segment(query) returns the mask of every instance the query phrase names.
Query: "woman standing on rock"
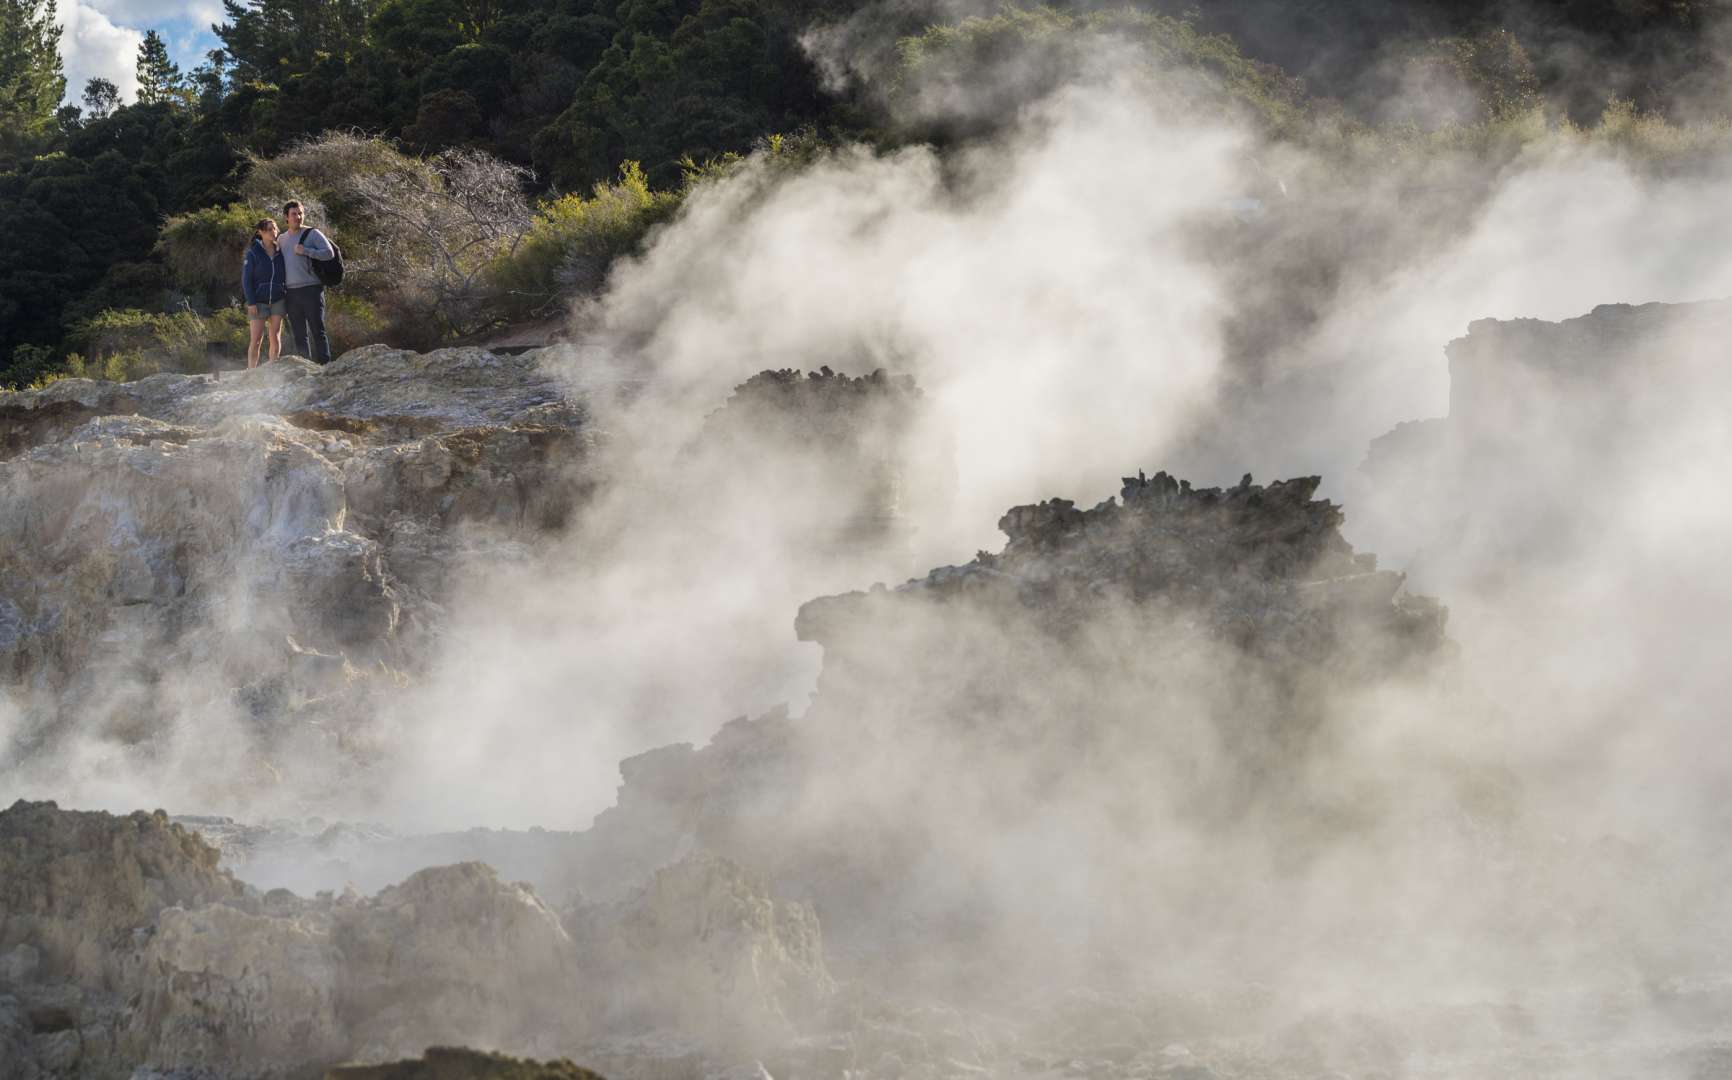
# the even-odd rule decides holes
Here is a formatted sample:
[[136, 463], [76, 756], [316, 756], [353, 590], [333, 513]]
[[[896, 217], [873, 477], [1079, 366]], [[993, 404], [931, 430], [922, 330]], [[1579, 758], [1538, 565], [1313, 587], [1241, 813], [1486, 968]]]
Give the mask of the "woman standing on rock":
[[286, 309], [286, 273], [284, 256], [277, 242], [278, 227], [273, 219], [265, 218], [257, 223], [243, 263], [242, 286], [250, 324], [247, 366], [250, 370], [258, 366], [261, 340], [268, 333], [268, 360], [273, 361], [279, 358], [281, 347], [282, 320]]

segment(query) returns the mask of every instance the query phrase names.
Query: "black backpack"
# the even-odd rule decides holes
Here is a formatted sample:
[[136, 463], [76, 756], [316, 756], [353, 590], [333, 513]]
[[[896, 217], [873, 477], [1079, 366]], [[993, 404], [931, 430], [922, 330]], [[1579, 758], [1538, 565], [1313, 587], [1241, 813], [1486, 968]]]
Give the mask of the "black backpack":
[[[344, 277], [344, 266], [341, 248], [327, 234], [325, 238], [335, 255], [329, 260], [308, 259], [314, 274], [323, 287], [332, 288], [341, 284]], [[310, 226], [303, 229], [303, 242], [306, 233], [313, 230]]]

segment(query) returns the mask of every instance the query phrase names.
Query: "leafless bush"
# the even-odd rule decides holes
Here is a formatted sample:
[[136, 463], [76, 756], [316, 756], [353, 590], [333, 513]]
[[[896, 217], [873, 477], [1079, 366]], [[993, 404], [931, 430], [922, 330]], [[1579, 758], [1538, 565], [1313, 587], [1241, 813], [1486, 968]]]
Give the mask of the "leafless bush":
[[394, 326], [401, 344], [427, 348], [444, 337], [480, 329], [498, 317], [487, 269], [498, 256], [512, 254], [528, 232], [534, 218], [523, 188], [531, 173], [475, 150], [452, 150], [428, 159], [406, 155], [380, 139], [333, 131], [271, 159], [255, 161], [246, 186], [249, 196], [264, 198], [268, 190], [330, 208], [330, 219], [309, 212], [309, 221], [329, 225], [343, 250], [351, 288], [367, 293]]
[[533, 215], [522, 190], [529, 172], [474, 150], [451, 150], [428, 160], [408, 159], [404, 167], [354, 176], [347, 189], [376, 228], [371, 255], [376, 269], [396, 292], [393, 302], [414, 309], [446, 333], [464, 333], [488, 321], [492, 290], [486, 270], [498, 256], [512, 254], [532, 226]]

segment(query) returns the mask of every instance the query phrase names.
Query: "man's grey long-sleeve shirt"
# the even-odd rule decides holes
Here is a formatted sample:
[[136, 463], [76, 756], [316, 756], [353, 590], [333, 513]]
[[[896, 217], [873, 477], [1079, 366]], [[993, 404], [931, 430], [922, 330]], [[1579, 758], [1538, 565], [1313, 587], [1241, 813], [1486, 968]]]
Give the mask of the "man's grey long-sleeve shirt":
[[[306, 227], [296, 232], [288, 233], [281, 240], [286, 272], [285, 280], [287, 288], [294, 288], [320, 284], [312, 268], [311, 259], [323, 261], [331, 259], [335, 253], [330, 243], [320, 231], [312, 227]], [[294, 248], [298, 243], [305, 248], [306, 255], [295, 255]]]

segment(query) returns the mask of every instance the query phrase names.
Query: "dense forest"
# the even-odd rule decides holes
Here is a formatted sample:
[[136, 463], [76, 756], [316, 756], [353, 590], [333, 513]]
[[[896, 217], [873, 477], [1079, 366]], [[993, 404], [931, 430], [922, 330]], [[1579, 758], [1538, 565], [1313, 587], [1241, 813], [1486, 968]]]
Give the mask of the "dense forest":
[[[1543, 129], [1608, 121], [1725, 129], [1713, 105], [1727, 101], [1725, 85], [1701, 81], [1721, 28], [1721, 0], [1540, 0], [1520, 9], [1487, 0], [1417, 0], [1409, 4], [1145, 0], [1138, 8], [1103, 8], [1084, 0], [1031, 10], [1006, 6], [946, 22], [912, 6], [869, 5], [856, 0], [225, 0], [218, 47], [194, 71], [180, 71], [155, 32], [139, 47], [137, 100], [122, 103], [113, 84], [95, 78], [67, 105], [54, 0], [0, 0], [0, 387], [65, 373], [125, 377], [167, 365], [192, 369], [244, 336], [235, 280], [250, 221], [294, 194], [342, 232], [360, 273], [335, 304], [337, 346], [382, 339], [424, 346], [554, 310], [558, 296], [599, 285], [607, 264], [674, 212], [683, 193], [754, 149], [793, 158], [841, 140], [946, 142], [976, 137], [1041, 88], [1040, 72], [1063, 71], [1064, 51], [1103, 33], [1135, 40], [1155, 62], [1200, 71], [1219, 100], [1284, 139], [1363, 137], [1436, 140], [1437, 130], [1480, 131], [1519, 115]], [[1045, 57], [984, 116], [926, 116], [897, 104], [896, 92], [927, 72], [989, 85], [997, 59], [1030, 48]], [[841, 39], [900, 70], [876, 86], [829, 87], [801, 40], [816, 27], [837, 28]], [[1437, 113], [1392, 110], [1393, 86], [1443, 78], [1469, 91], [1467, 102]], [[437, 261], [401, 238], [428, 229]], [[495, 198], [479, 209], [473, 193], [490, 185]]]

